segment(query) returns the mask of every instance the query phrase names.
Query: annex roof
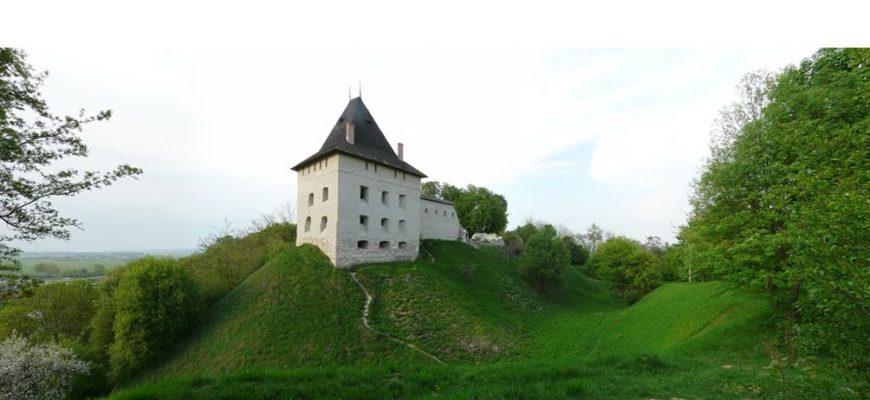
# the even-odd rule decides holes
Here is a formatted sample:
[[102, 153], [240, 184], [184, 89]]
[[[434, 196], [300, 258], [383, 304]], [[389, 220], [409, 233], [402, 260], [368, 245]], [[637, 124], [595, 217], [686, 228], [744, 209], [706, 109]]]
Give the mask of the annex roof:
[[[410, 174], [421, 177], [426, 177], [426, 175], [398, 157], [389, 143], [360, 97], [351, 99], [319, 151], [293, 167], [293, 171], [298, 171], [310, 163], [328, 155], [338, 152], [354, 156], [392, 167]], [[354, 144], [348, 143], [345, 134], [345, 125], [348, 121], [354, 125]]]
[[421, 200], [425, 200], [429, 201], [443, 204], [450, 205], [452, 206], [454, 203], [450, 201], [443, 199], [420, 195]]

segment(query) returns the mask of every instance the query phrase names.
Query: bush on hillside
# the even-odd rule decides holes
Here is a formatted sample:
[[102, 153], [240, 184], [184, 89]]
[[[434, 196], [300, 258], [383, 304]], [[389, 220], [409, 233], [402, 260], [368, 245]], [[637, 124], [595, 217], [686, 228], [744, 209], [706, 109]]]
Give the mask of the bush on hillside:
[[208, 305], [218, 300], [244, 280], [244, 279], [278, 254], [295, 246], [296, 234], [296, 225], [288, 223], [277, 223], [268, 226], [261, 230], [239, 237], [232, 235], [220, 235], [206, 244], [203, 252], [186, 257], [180, 260], [184, 268], [188, 270], [199, 288], [204, 304]]
[[95, 312], [95, 303], [98, 297], [98, 292], [91, 282], [79, 281], [75, 282], [43, 285], [36, 288], [32, 296], [13, 300], [5, 307], [0, 310], [0, 338], [8, 337], [14, 330], [33, 341], [45, 342], [49, 341], [83, 342], [88, 325]]
[[31, 344], [25, 339], [16, 333], [0, 342], [0, 399], [33, 400], [65, 399], [72, 388], [74, 377], [88, 373], [88, 364], [76, 358], [71, 350], [52, 344]]
[[512, 258], [519, 257], [523, 253], [524, 247], [524, 242], [522, 238], [514, 232], [508, 231], [501, 234], [502, 239], [505, 244], [505, 252], [508, 257]]
[[570, 255], [564, 244], [558, 237], [554, 228], [548, 225], [544, 227], [532, 236], [526, 245], [522, 260], [518, 269], [519, 274], [527, 280], [534, 283], [537, 290], [542, 292], [547, 284], [560, 282], [561, 277], [570, 260]]
[[562, 240], [569, 252], [571, 265], [580, 266], [585, 264], [588, 259], [589, 255], [588, 251], [585, 247], [578, 243], [574, 237], [569, 235], [562, 236]]
[[522, 242], [527, 242], [534, 234], [538, 232], [538, 228], [535, 224], [530, 221], [521, 226], [517, 227], [514, 232], [524, 241]]
[[595, 251], [589, 261], [589, 270], [597, 277], [608, 282], [614, 290], [630, 302], [635, 302], [658, 285], [657, 258], [647, 249], [637, 241], [624, 237], [613, 237], [600, 244]]
[[107, 358], [107, 364], [111, 381], [119, 382], [145, 367], [167, 351], [178, 337], [197, 320], [198, 304], [194, 284], [187, 271], [175, 259], [147, 257], [133, 262], [111, 273], [102, 286], [103, 293], [97, 314], [92, 322], [92, 345]]

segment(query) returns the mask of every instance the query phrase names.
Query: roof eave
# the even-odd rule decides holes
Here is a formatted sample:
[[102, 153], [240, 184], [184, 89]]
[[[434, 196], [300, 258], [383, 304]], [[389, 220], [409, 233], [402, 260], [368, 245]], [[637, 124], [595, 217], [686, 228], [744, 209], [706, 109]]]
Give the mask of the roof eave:
[[420, 171], [416, 171], [388, 164], [356, 154], [338, 149], [332, 149], [322, 153], [317, 153], [307, 158], [303, 161], [292, 167], [291, 170], [298, 172], [306, 166], [322, 158], [327, 157], [333, 154], [338, 153], [353, 157], [387, 166], [421, 178], [425, 178], [429, 177]]

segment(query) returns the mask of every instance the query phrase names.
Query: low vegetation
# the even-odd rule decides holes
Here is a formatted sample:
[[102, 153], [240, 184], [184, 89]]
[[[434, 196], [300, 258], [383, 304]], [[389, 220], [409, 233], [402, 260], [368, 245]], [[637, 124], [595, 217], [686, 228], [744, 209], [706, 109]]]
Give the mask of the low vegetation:
[[870, 49], [822, 49], [796, 66], [789, 66], [777, 75], [760, 73], [748, 75], [741, 84], [741, 100], [723, 111], [710, 158], [694, 188], [691, 216], [680, 235], [687, 248], [687, 267], [711, 277], [725, 279], [746, 288], [768, 291], [780, 318], [780, 338], [791, 354], [792, 363], [806, 356], [838, 358], [845, 368], [870, 373], [867, 354], [870, 341], [870, 267], [868, 244], [870, 240], [870, 95]]
[[461, 243], [433, 241], [424, 244], [435, 260], [362, 266], [356, 275], [374, 296], [370, 319], [375, 328], [438, 356], [447, 363], [439, 365], [421, 354], [364, 329], [360, 317], [364, 296], [345, 271], [335, 270], [318, 250], [307, 245], [284, 253], [259, 270], [214, 306], [207, 323], [178, 347], [175, 355], [112, 397], [121, 399], [264, 398], [480, 398], [723, 398], [858, 398], [866, 387], [857, 377], [826, 370], [811, 362], [799, 368], [778, 363], [771, 309], [763, 295], [743, 292], [723, 283], [667, 283], [629, 307], [604, 284], [575, 267], [565, 269], [560, 289], [541, 296], [516, 271], [519, 262], [490, 247], [477, 250]]
[[34, 285], [24, 294], [8, 300], [0, 310], [0, 340], [21, 334], [34, 345], [57, 344], [73, 351], [76, 357], [89, 364], [88, 373], [73, 380], [71, 397], [81, 398], [104, 394], [112, 387], [127, 380], [165, 356], [177, 340], [202, 321], [202, 314], [216, 298], [222, 297], [250, 274], [283, 250], [293, 248], [295, 241], [295, 225], [283, 223], [273, 223], [256, 232], [226, 236], [207, 245], [201, 253], [179, 259], [147, 257], [113, 269], [104, 280]]

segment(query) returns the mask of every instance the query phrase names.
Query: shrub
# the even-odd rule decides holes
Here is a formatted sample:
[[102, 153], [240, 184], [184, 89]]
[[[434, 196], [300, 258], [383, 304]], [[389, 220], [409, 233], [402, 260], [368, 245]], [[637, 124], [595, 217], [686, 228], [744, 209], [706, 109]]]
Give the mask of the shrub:
[[87, 363], [77, 359], [71, 350], [52, 344], [40, 344], [32, 345], [16, 333], [0, 343], [0, 399], [32, 400], [61, 399], [65, 398], [70, 391], [75, 377], [86, 374], [89, 370]]
[[197, 304], [193, 282], [187, 273], [175, 259], [147, 257], [133, 262], [111, 274], [104, 287], [105, 293], [101, 302], [99, 311], [93, 321], [95, 343], [106, 347], [110, 376], [115, 381], [123, 379], [146, 366], [171, 347], [175, 339], [196, 321]]
[[244, 280], [248, 276], [281, 252], [295, 246], [296, 234], [296, 225], [287, 223], [276, 223], [268, 226], [262, 230], [239, 237], [228, 235], [217, 237], [206, 246], [203, 252], [186, 257], [180, 260], [184, 268], [188, 270], [200, 290], [204, 304], [208, 305], [222, 297]]
[[574, 237], [567, 235], [562, 237], [562, 240], [569, 252], [570, 256], [570, 261], [572, 265], [580, 266], [585, 264], [589, 257], [589, 253], [587, 249], [576, 241]]
[[555, 229], [549, 225], [544, 227], [532, 236], [526, 245], [522, 261], [518, 269], [519, 274], [527, 280], [534, 283], [538, 291], [543, 291], [547, 284], [559, 282], [566, 266], [570, 263], [570, 255], [564, 244], [557, 236]]
[[524, 242], [522, 238], [514, 232], [508, 231], [509, 232], [504, 232], [501, 236], [505, 244], [505, 252], [507, 256], [512, 258], [520, 256], [523, 252], [524, 248]]
[[590, 268], [595, 276], [606, 281], [622, 296], [630, 302], [635, 302], [658, 285], [657, 266], [657, 258], [637, 241], [624, 237], [613, 237], [599, 245], [589, 260]]
[[95, 311], [94, 304], [98, 295], [97, 290], [88, 282], [70, 282], [38, 286], [31, 297], [14, 300], [0, 312], [0, 338], [7, 336], [13, 330], [28, 337], [32, 340], [45, 341], [83, 341], [86, 329]]

